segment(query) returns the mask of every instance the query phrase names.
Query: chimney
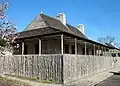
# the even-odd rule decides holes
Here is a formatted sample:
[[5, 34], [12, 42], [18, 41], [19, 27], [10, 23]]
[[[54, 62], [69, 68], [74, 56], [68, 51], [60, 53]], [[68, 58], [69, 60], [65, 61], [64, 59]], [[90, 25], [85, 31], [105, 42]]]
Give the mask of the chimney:
[[63, 23], [65, 26], [66, 24], [66, 17], [64, 13], [60, 13], [56, 16], [56, 20], [57, 19]]
[[85, 34], [84, 31], [84, 25], [82, 24], [78, 24], [77, 29], [84, 34]]

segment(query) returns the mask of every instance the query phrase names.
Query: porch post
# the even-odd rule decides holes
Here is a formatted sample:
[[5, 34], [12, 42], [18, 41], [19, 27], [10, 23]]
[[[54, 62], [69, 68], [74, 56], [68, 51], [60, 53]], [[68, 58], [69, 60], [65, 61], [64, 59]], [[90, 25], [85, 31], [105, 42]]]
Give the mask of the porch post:
[[108, 48], [109, 55], [110, 57], [111, 51], [110, 53], [110, 48]]
[[85, 44], [85, 56], [86, 54], [86, 40], [84, 44]]
[[110, 49], [110, 56], [112, 56], [112, 49]]
[[63, 56], [64, 51], [63, 53], [63, 33], [61, 36], [61, 53]]
[[114, 48], [113, 51], [113, 56], [115, 52], [114, 53]]
[[75, 53], [77, 56], [77, 38], [75, 38]]
[[94, 46], [94, 57], [95, 55], [95, 50], [96, 52], [95, 47], [95, 43]]
[[103, 45], [102, 47], [102, 51], [101, 52], [103, 57]]
[[99, 44], [98, 47], [98, 57], [100, 53], [99, 52]]
[[41, 39], [39, 37], [39, 56], [41, 53]]
[[24, 55], [24, 41], [22, 41], [22, 55]]
[[104, 56], [106, 56], [106, 48], [104, 46]]

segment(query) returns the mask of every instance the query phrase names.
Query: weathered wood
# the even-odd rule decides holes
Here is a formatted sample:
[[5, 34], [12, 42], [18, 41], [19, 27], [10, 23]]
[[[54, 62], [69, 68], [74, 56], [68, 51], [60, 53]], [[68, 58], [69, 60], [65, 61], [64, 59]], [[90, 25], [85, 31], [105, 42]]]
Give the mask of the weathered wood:
[[77, 56], [77, 38], [75, 38], [75, 53]]
[[103, 45], [102, 48], [101, 54], [103, 55]]
[[24, 40], [22, 43], [22, 55], [24, 55]]
[[101, 72], [105, 70], [111, 69], [117, 67], [119, 67], [120, 65], [120, 58], [118, 57], [116, 57], [112, 58], [114, 57], [102, 56], [96, 56], [88, 55], [90, 56], [86, 55], [79, 55], [75, 56], [77, 55], [64, 54], [63, 57], [63, 70], [64, 78], [63, 76], [64, 83], [68, 83], [72, 81], [77, 80], [81, 78], [83, 78], [97, 73]]
[[41, 53], [41, 39], [39, 37], [39, 56]]
[[94, 50], [94, 56], [96, 52], [95, 44], [93, 44]]
[[99, 48], [100, 48], [98, 44], [98, 50], [97, 49], [98, 53], [97, 51], [98, 56], [100, 56], [100, 49]]
[[63, 33], [61, 36], [61, 52], [62, 56], [64, 52], [63, 49], [63, 44], [64, 40], [63, 37]]
[[44, 80], [53, 81], [65, 83], [82, 78], [86, 77], [87, 76], [92, 75], [96, 73], [102, 72], [102, 71], [117, 67], [119, 67], [120, 65], [120, 59], [119, 57], [115, 57], [99, 56], [76, 55], [65, 54], [63, 55], [56, 54], [52, 55], [44, 55], [40, 54], [42, 55], [27, 55], [9, 56], [1, 56], [0, 59], [0, 74], [10, 74], [22, 76], [35, 77], [41, 80]]
[[86, 51], [86, 40], [84, 43], [85, 52], [85, 56], [87, 54]]

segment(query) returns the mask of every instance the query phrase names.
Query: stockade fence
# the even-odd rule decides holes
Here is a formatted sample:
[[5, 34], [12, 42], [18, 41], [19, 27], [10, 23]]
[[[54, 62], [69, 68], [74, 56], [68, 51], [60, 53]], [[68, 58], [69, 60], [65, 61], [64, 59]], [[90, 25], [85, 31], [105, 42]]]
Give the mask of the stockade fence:
[[5, 56], [1, 56], [0, 59], [0, 73], [1, 75], [6, 74], [22, 76], [27, 77], [35, 77], [40, 80], [44, 80], [56, 82], [63, 83], [63, 84], [68, 83], [72, 81], [77, 80], [81, 78], [83, 78], [87, 76], [93, 75], [93, 74], [97, 73], [110, 69], [118, 67], [120, 67], [120, 58], [118, 57], [100, 56], [95, 56], [81, 55], [63, 54], [65, 55], [58, 54], [55, 54], [51, 55], [21, 55]]
[[17, 75], [27, 77], [35, 77], [41, 80], [54, 81], [63, 83], [62, 82], [62, 77], [61, 79], [62, 75], [61, 76], [62, 72], [62, 65], [61, 58], [62, 60], [62, 55], [40, 55], [42, 56], [36, 55], [17, 55], [15, 56], [2, 56], [0, 59], [0, 65], [1, 69], [0, 70], [0, 74], [4, 74]]

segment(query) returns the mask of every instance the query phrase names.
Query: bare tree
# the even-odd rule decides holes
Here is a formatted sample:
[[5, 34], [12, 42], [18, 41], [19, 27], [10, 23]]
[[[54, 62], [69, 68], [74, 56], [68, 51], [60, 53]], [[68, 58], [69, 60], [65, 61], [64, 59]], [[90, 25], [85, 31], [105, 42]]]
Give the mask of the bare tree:
[[115, 37], [109, 36], [105, 36], [107, 37], [100, 37], [98, 38], [98, 42], [102, 43], [103, 44], [107, 44], [105, 43], [110, 44], [111, 44], [117, 48], [120, 48], [120, 44], [116, 42], [115, 41]]
[[105, 36], [107, 37], [100, 37], [98, 38], [98, 42], [102, 43], [103, 44], [107, 43], [108, 44], [115, 43], [115, 38], [110, 36]]

